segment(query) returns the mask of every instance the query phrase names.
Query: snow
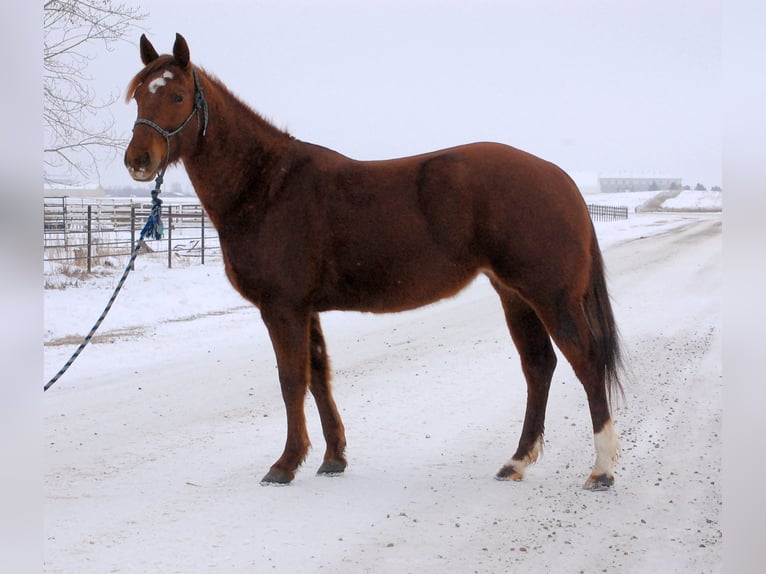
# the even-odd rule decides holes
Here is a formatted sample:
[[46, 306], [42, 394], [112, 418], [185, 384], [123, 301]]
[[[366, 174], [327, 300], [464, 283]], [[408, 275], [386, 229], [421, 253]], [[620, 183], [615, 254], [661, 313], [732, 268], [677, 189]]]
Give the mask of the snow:
[[[311, 397], [305, 405], [314, 448], [290, 487], [261, 487], [258, 481], [280, 453], [284, 438], [284, 413], [272, 350], [258, 313], [228, 285], [220, 261], [167, 269], [162, 259], [142, 254], [99, 334], [63, 378], [45, 396], [46, 572], [509, 572], [722, 572], [721, 507], [721, 212], [634, 212], [648, 197], [619, 194], [632, 203], [627, 221], [595, 224], [607, 263], [610, 288], [627, 356], [626, 403], [615, 412], [615, 426], [623, 445], [613, 490], [601, 493], [580, 490], [595, 457], [584, 392], [563, 357], [554, 376], [547, 418], [544, 455], [520, 483], [493, 481], [493, 475], [515, 450], [524, 413], [525, 385], [498, 301], [487, 280], [479, 279], [457, 297], [411, 312], [387, 315], [326, 313], [322, 322], [333, 367], [335, 395], [347, 429], [349, 466], [343, 477], [315, 477], [324, 450], [321, 429]], [[45, 380], [61, 367], [102, 310], [118, 277], [113, 271], [66, 288], [45, 290]]]
[[625, 193], [608, 193], [588, 194], [584, 196], [587, 203], [595, 204], [620, 205], [628, 207], [630, 212], [644, 211], [657, 212], [715, 212], [722, 211], [723, 195], [722, 191], [676, 190], [665, 190], [661, 191], [648, 191]]
[[693, 211], [697, 210], [704, 211], [709, 211], [716, 207], [722, 210], [722, 192], [706, 190], [702, 191], [690, 190], [684, 190], [677, 197], [670, 198], [663, 203], [663, 209], [670, 210], [674, 210]]

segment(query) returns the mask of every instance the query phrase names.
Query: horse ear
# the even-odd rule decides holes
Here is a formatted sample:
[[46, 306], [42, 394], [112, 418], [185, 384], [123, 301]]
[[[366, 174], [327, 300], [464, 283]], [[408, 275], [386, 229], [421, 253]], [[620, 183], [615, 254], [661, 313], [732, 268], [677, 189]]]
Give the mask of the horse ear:
[[148, 39], [145, 34], [142, 34], [140, 40], [140, 50], [142, 62], [146, 65], [155, 60], [159, 57], [157, 52], [151, 43]]
[[176, 61], [182, 68], [186, 68], [190, 59], [189, 49], [186, 41], [181, 34], [176, 33], [176, 38], [173, 49], [173, 54]]

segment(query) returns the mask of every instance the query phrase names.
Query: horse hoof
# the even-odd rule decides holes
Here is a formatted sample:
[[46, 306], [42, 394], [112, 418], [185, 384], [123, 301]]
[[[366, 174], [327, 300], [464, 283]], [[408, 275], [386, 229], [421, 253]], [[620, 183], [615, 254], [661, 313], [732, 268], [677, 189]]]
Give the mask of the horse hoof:
[[265, 486], [268, 485], [288, 485], [294, 479], [294, 473], [290, 473], [276, 468], [271, 468], [267, 474], [262, 478], [260, 484]]
[[522, 481], [524, 477], [523, 472], [515, 469], [513, 465], [505, 465], [499, 470], [495, 476], [495, 479], [501, 481]]
[[317, 475], [330, 476], [338, 475], [343, 473], [346, 467], [346, 462], [341, 460], [333, 459], [324, 461], [317, 471]]
[[605, 491], [610, 489], [614, 483], [614, 476], [605, 473], [598, 475], [591, 475], [583, 486], [583, 489], [594, 491]]

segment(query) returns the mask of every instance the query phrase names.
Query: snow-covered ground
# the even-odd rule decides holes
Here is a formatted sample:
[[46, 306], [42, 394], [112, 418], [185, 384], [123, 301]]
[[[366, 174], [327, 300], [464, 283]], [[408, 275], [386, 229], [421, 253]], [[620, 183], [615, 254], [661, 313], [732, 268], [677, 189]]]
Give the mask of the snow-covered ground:
[[[70, 370], [45, 396], [46, 572], [381, 572], [721, 572], [721, 213], [633, 212], [649, 198], [632, 193], [608, 198], [586, 195], [586, 201], [628, 205], [631, 215], [627, 221], [596, 224], [627, 357], [626, 403], [614, 414], [623, 449], [612, 491], [596, 493], [580, 490], [595, 457], [584, 391], [563, 359], [558, 364], [548, 409], [545, 455], [520, 483], [494, 481], [493, 474], [515, 450], [524, 413], [525, 385], [496, 295], [483, 278], [453, 299], [403, 314], [326, 313], [322, 320], [333, 366], [335, 394], [347, 429], [349, 468], [343, 477], [315, 477], [324, 449], [319, 421], [310, 397], [306, 406], [314, 447], [291, 487], [263, 488], [258, 481], [281, 451], [284, 439], [284, 413], [272, 350], [260, 317], [227, 283], [220, 262], [167, 269], [162, 260], [142, 255], [100, 333]], [[45, 375], [55, 374], [96, 319], [115, 285], [115, 274], [82, 281], [78, 287], [45, 290]], [[720, 206], [720, 197], [703, 200], [689, 191], [689, 207]]]

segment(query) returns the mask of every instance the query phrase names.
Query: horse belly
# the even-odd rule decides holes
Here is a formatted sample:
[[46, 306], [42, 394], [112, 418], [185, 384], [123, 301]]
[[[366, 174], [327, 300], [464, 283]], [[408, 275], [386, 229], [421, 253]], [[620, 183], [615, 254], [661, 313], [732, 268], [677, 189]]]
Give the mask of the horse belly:
[[466, 286], [478, 274], [478, 266], [441, 257], [415, 256], [394, 261], [378, 258], [364, 263], [360, 261], [352, 267], [346, 267], [338, 271], [334, 281], [321, 294], [318, 303], [319, 310], [338, 309], [380, 313], [401, 311], [417, 308], [454, 295]]

